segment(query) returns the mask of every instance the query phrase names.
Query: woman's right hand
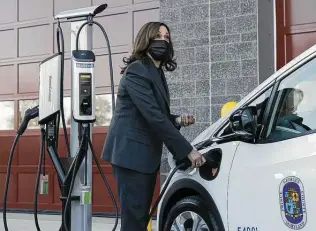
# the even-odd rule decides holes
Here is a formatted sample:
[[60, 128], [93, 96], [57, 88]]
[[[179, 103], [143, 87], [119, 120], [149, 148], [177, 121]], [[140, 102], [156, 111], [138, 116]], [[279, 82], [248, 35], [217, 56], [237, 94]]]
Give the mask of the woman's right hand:
[[194, 149], [188, 154], [189, 161], [190, 159], [192, 166], [193, 167], [201, 167], [206, 161], [203, 155]]

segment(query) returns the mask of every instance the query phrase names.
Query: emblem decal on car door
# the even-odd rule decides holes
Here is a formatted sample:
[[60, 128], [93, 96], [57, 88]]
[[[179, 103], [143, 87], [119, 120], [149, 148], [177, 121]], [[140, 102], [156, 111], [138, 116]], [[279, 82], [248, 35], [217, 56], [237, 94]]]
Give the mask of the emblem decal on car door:
[[279, 187], [279, 198], [281, 213], [282, 218], [286, 226], [294, 230], [300, 230], [306, 225], [307, 219], [305, 199], [305, 193], [302, 181], [297, 177], [291, 176], [282, 180], [282, 181]]

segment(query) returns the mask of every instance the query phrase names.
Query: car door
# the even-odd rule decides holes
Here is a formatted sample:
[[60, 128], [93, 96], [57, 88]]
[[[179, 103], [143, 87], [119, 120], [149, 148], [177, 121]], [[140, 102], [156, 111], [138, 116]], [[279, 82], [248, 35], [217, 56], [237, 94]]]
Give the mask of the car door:
[[268, 108], [265, 115], [264, 126], [258, 141], [251, 143], [241, 142], [237, 149], [230, 174], [228, 190], [228, 208], [229, 230], [246, 231], [271, 231], [300, 230], [315, 231], [316, 221], [313, 217], [316, 213], [316, 200], [314, 195], [316, 188], [316, 104], [315, 96], [316, 86], [316, 60], [312, 59], [301, 66], [286, 76], [278, 79]]
[[[228, 218], [227, 209], [228, 203], [227, 199], [228, 189], [227, 187], [231, 168], [235, 154], [240, 141], [232, 139], [232, 141], [226, 140], [228, 141], [220, 142], [201, 150], [200, 150], [202, 154], [207, 153], [211, 149], [220, 149], [222, 154], [220, 169], [218, 170], [218, 174], [214, 180], [208, 180], [206, 176], [211, 176], [212, 172], [199, 170], [199, 174], [194, 175], [191, 177], [203, 184], [203, 185], [212, 196], [216, 202], [216, 205], [219, 211], [226, 230], [228, 230], [228, 225], [230, 221], [226, 219]], [[265, 109], [270, 96], [272, 92], [272, 88], [275, 81], [272, 80], [271, 82], [268, 82], [259, 90], [248, 100], [243, 103], [241, 107], [249, 105], [258, 105], [258, 122], [259, 126], [260, 126]], [[227, 120], [222, 123], [213, 134], [213, 139], [211, 138], [210, 140], [225, 139], [233, 134], [231, 127]], [[196, 168], [193, 172], [197, 171]], [[201, 140], [205, 140], [205, 136], [204, 138]]]

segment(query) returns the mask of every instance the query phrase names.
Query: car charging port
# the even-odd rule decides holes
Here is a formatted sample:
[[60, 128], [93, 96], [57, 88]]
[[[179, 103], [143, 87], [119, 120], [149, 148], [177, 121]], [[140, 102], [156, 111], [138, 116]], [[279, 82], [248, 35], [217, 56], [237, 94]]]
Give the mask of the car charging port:
[[[216, 149], [212, 149], [207, 152], [203, 154], [206, 161], [199, 169], [200, 176], [205, 180], [210, 181], [216, 178], [219, 172], [222, 158], [222, 150], [219, 148], [214, 148]], [[213, 169], [217, 169], [217, 171], [215, 175], [213, 175]]]

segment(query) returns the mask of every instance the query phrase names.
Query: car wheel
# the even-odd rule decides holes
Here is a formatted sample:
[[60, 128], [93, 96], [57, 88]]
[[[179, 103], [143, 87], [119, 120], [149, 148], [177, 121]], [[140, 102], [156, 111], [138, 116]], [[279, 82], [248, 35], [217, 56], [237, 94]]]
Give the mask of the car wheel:
[[220, 231], [218, 224], [214, 216], [210, 210], [205, 204], [200, 197], [196, 196], [191, 196], [183, 199], [176, 203], [171, 209], [166, 219], [163, 231]]

